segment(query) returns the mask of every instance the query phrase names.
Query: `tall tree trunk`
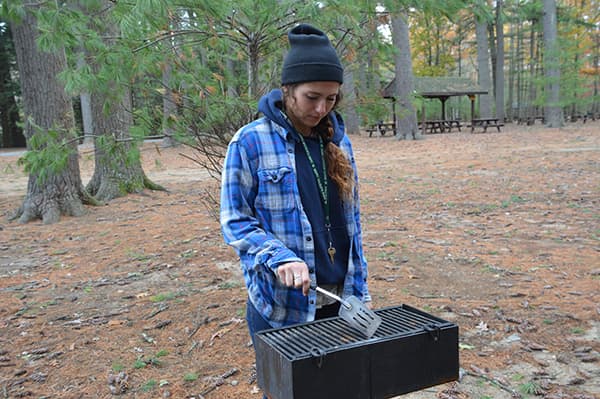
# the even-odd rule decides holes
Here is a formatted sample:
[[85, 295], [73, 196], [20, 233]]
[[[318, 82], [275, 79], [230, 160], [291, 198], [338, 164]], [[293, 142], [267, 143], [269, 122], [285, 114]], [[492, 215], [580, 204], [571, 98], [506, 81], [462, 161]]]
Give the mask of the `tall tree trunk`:
[[517, 91], [518, 119], [520, 124], [523, 120], [524, 121], [526, 113], [525, 106], [526, 105], [525, 98], [525, 93], [524, 70], [525, 72], [524, 64], [524, 32], [522, 28], [521, 18], [519, 17], [517, 24], [517, 46], [516, 50], [517, 62], [517, 81], [516, 85]]
[[347, 134], [360, 134], [360, 119], [358, 113], [356, 112], [357, 108], [357, 101], [355, 79], [355, 73], [352, 67], [347, 67], [344, 71], [344, 84], [342, 88], [344, 96], [344, 111]]
[[593, 58], [594, 62], [593, 63], [595, 71], [594, 78], [593, 103], [591, 109], [592, 117], [595, 118], [600, 114], [600, 50], [600, 26], [596, 26], [596, 30], [595, 53]]
[[[87, 91], [80, 94], [81, 115], [82, 119], [84, 139], [83, 142], [87, 144], [89, 143], [93, 143], [93, 135], [91, 101], [90, 95]], [[77, 61], [78, 67], [83, 67], [85, 63], [85, 49], [81, 48], [81, 52]]]
[[557, 25], [556, 0], [544, 0], [543, 3], [544, 14], [543, 19], [544, 44], [544, 68], [546, 83], [546, 101], [544, 110], [546, 125], [549, 127], [560, 127], [564, 125], [563, 111], [560, 105], [560, 81], [559, 48], [557, 38]]
[[[380, 71], [377, 54], [378, 54], [378, 50], [372, 39], [369, 43], [366, 59], [361, 64], [359, 86], [361, 95], [368, 93], [379, 93], [381, 86], [381, 82], [379, 72]], [[369, 19], [369, 29], [371, 37], [377, 37], [378, 31], [377, 32], [378, 25], [376, 19]]]
[[462, 44], [464, 40], [464, 35], [462, 26], [459, 24], [455, 27], [457, 27], [457, 36], [458, 40], [457, 45], [457, 57], [456, 61], [457, 65], [458, 77], [462, 77]]
[[496, 111], [496, 116], [502, 123], [504, 120], [505, 111], [504, 98], [504, 37], [503, 12], [502, 8], [503, 4], [502, 0], [496, 0], [496, 42], [497, 40], [496, 48], [495, 89]]
[[[577, 120], [579, 112], [578, 111], [578, 85], [573, 85], [572, 90], [572, 94], [573, 98], [569, 111], [568, 109], [569, 116], [569, 120], [573, 122]], [[573, 65], [577, 66], [579, 63], [579, 52], [576, 52], [574, 56]], [[576, 39], [577, 41], [577, 34]]]
[[[131, 192], [141, 192], [146, 186], [146, 180], [136, 148], [129, 135], [129, 129], [132, 125], [131, 106], [131, 96], [129, 90], [121, 96], [119, 103], [109, 103], [109, 113], [105, 112], [107, 97], [100, 93], [92, 93], [91, 99], [93, 118], [93, 129], [95, 133], [95, 166], [94, 173], [86, 188], [92, 194], [100, 201], [109, 201], [115, 198], [123, 196]], [[135, 156], [130, 156], [132, 150]]]
[[[132, 99], [129, 87], [121, 87], [114, 80], [106, 79], [91, 95], [91, 102], [95, 148], [95, 167], [93, 176], [86, 189], [100, 201], [107, 201], [134, 192], [141, 192], [144, 188], [157, 189], [163, 188], [152, 183], [146, 176], [142, 168], [139, 152], [131, 138], [129, 130], [133, 124], [132, 109]], [[111, 41], [118, 36], [118, 30], [115, 23], [108, 16], [102, 19], [103, 25], [97, 29], [105, 38], [106, 51], [110, 51]], [[102, 76], [110, 75], [110, 71], [101, 74], [101, 68], [113, 66], [98, 64], [95, 60], [90, 59], [94, 71], [100, 80]], [[110, 10], [106, 0], [104, 10]]]
[[172, 66], [170, 60], [166, 59], [162, 72], [162, 80], [164, 92], [163, 99], [163, 109], [162, 132], [163, 136], [162, 145], [164, 147], [173, 147], [177, 145], [177, 142], [174, 137], [174, 129], [171, 128], [171, 119], [177, 117], [177, 106], [171, 82]]
[[491, 72], [492, 80], [491, 78], [492, 89], [491, 95], [495, 98], [496, 90], [496, 78], [497, 56], [496, 43], [495, 24], [490, 22], [487, 24], [488, 32], [488, 39], [490, 59]]
[[80, 94], [81, 116], [82, 116], [83, 132], [84, 136], [83, 140], [84, 144], [93, 143], [93, 126], [91, 104], [91, 97], [89, 93], [85, 92]]
[[227, 80], [227, 87], [226, 91], [227, 97], [234, 98], [239, 96], [237, 89], [237, 79], [233, 78], [236, 76], [235, 63], [233, 59], [227, 56], [226, 61], [226, 67], [228, 79]]
[[[74, 120], [72, 104], [62, 85], [57, 80], [56, 76], [66, 68], [67, 63], [64, 51], [58, 50], [52, 53], [43, 53], [37, 48], [36, 41], [38, 36], [37, 19], [27, 10], [21, 21], [11, 25], [19, 69], [25, 117], [25, 135], [29, 150], [43, 149], [44, 145], [33, 148], [31, 142], [34, 136], [43, 135], [42, 140], [51, 138], [55, 134], [55, 145], [60, 145], [66, 156], [65, 166], [55, 170], [49, 166], [41, 170], [34, 170], [30, 172], [26, 196], [22, 205], [15, 216], [23, 223], [39, 218], [46, 224], [57, 222], [61, 215], [79, 216], [85, 213], [83, 202], [85, 195], [82, 185], [78, 162], [77, 141], [73, 140]], [[52, 134], [47, 132], [52, 129]], [[48, 163], [56, 161], [52, 159]]]
[[536, 86], [534, 83], [536, 76], [536, 67], [537, 63], [535, 50], [536, 48], [535, 21], [532, 21], [530, 35], [529, 60], [529, 74], [528, 91], [527, 110], [528, 108], [527, 117], [527, 125], [534, 124], [537, 116], [537, 111], [535, 103], [536, 95]]
[[392, 15], [392, 38], [394, 46], [398, 51], [395, 52], [395, 91], [398, 107], [398, 119], [396, 122], [397, 139], [421, 139], [421, 133], [418, 127], [416, 112], [412, 102], [414, 89], [414, 79], [411, 55], [409, 31], [406, 13], [399, 12]]
[[476, 16], [476, 30], [477, 52], [478, 82], [481, 88], [489, 93], [479, 95], [479, 112], [481, 117], [486, 118], [491, 117], [492, 114], [491, 109], [491, 88], [490, 62], [487, 35], [487, 23], [483, 18]]
[[18, 124], [20, 119], [19, 112], [15, 97], [17, 94], [16, 85], [13, 81], [12, 76], [12, 70], [14, 62], [14, 48], [12, 40], [10, 27], [3, 32], [0, 32], [0, 124], [2, 135], [2, 147], [26, 147], [26, 142], [22, 129]]
[[517, 53], [515, 50], [515, 42], [516, 44], [515, 36], [512, 23], [509, 27], [509, 38], [510, 42], [509, 49], [509, 60], [508, 83], [508, 87], [507, 116], [506, 116], [509, 121], [514, 121], [515, 116], [514, 113], [514, 103], [515, 99], [514, 97], [515, 83], [516, 61]]
[[248, 42], [248, 53], [249, 57], [248, 62], [248, 98], [258, 98], [259, 94], [259, 82], [258, 78], [259, 62], [260, 59], [258, 47], [254, 42]]

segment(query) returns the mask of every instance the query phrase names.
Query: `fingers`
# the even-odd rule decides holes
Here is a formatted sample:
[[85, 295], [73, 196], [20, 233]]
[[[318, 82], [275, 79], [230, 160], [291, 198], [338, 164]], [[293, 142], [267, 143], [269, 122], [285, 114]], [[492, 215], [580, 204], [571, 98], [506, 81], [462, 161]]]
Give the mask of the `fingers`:
[[277, 273], [280, 280], [283, 284], [289, 287], [302, 288], [303, 294], [307, 296], [310, 286], [310, 278], [307, 265], [302, 262], [292, 262], [280, 265], [277, 269]]

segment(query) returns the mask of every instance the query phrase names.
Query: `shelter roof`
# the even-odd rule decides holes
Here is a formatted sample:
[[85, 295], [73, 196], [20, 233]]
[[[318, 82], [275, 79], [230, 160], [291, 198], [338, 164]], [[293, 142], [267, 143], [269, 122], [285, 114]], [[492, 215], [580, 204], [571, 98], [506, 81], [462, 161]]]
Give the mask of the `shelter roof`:
[[[415, 91], [417, 95], [428, 98], [436, 98], [454, 96], [485, 94], [489, 92], [468, 78], [454, 77], [415, 77], [414, 83], [415, 87]], [[382, 91], [383, 98], [394, 98], [394, 88], [395, 80], [392, 80]]]

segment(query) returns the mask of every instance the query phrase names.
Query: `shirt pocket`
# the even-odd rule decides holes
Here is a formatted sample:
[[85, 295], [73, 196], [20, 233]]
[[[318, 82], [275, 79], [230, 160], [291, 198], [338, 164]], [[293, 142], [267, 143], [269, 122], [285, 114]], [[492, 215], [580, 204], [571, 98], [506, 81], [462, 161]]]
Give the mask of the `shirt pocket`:
[[255, 203], [256, 208], [271, 212], [290, 212], [294, 209], [294, 205], [293, 172], [291, 168], [286, 166], [276, 168], [264, 169], [258, 170], [258, 191]]

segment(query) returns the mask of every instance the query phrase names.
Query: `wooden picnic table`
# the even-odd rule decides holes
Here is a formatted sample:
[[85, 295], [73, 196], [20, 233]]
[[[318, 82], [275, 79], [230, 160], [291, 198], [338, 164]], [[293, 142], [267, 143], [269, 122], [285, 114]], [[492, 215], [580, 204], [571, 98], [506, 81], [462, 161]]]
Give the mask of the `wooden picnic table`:
[[475, 128], [477, 127], [481, 127], [483, 128], [483, 132], [487, 132], [487, 128], [490, 127], [496, 127], [498, 132], [500, 132], [501, 125], [502, 126], [504, 126], [504, 123], [500, 122], [498, 118], [478, 118], [476, 119], [472, 119], [470, 125], [471, 129], [471, 133], [473, 133]]
[[[457, 128], [460, 132], [462, 125], [460, 120], [448, 120], [442, 119], [444, 120], [426, 120], [424, 123], [424, 127], [423, 129], [425, 133], [438, 133], [451, 132], [453, 128]], [[423, 127], [422, 123], [419, 124]]]
[[374, 132], [378, 132], [381, 136], [383, 136], [388, 132], [386, 131], [391, 131], [395, 133], [395, 123], [391, 122], [379, 122], [369, 126], [366, 130], [369, 134], [370, 138]]

